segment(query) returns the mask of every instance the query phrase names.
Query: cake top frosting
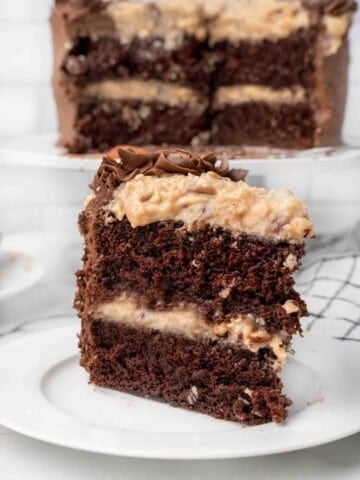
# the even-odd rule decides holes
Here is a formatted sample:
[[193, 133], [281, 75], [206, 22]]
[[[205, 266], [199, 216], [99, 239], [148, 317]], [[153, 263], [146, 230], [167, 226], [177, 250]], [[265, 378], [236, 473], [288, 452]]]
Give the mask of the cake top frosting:
[[234, 235], [243, 234], [261, 236], [280, 241], [301, 242], [315, 234], [304, 203], [288, 190], [282, 189], [268, 191], [248, 185], [244, 180], [247, 171], [240, 169], [229, 169], [229, 163], [224, 156], [220, 161], [213, 152], [200, 154], [177, 148], [155, 150], [123, 145], [114, 148], [104, 157], [92, 184], [95, 195], [90, 196], [90, 200], [98, 197], [103, 204], [106, 224], [126, 217], [133, 228], [161, 221], [170, 221], [181, 222], [190, 232], [209, 225], [215, 228], [219, 227], [232, 232]]
[[114, 189], [122, 183], [127, 182], [139, 174], [147, 176], [155, 176], [159, 177], [177, 174], [186, 175], [191, 174], [197, 176], [207, 172], [213, 172], [221, 177], [227, 177], [234, 181], [244, 180], [248, 171], [241, 169], [230, 169], [228, 160], [224, 157], [218, 159], [214, 153], [210, 152], [202, 154], [196, 154], [192, 152], [178, 148], [173, 148], [157, 150], [146, 150], [142, 148], [126, 145], [123, 145], [112, 148], [104, 157], [92, 184], [92, 188], [96, 191], [103, 187]]
[[[324, 13], [328, 13], [334, 15], [341, 15], [346, 12], [353, 11], [356, 9], [356, 0], [301, 0], [301, 2], [305, 7], [312, 8], [320, 8]], [[111, 3], [116, 3], [118, 0], [55, 0], [55, 5], [66, 7], [68, 11], [71, 10], [75, 10], [88, 11], [95, 8], [103, 7]], [[139, 3], [158, 3], [165, 0], [128, 0], [128, 3], [134, 2]], [[245, 0], [231, 0], [240, 3]]]

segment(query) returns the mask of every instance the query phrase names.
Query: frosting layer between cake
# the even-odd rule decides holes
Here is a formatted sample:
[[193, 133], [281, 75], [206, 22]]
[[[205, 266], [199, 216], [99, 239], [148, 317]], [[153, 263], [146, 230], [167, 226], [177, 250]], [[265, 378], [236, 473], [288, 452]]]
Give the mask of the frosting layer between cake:
[[147, 102], [159, 102], [171, 105], [194, 105], [200, 107], [207, 104], [207, 100], [198, 92], [194, 89], [174, 84], [151, 80], [146, 81], [135, 79], [129, 80], [109, 80], [90, 84], [86, 87], [83, 92], [85, 96], [94, 96], [102, 98], [108, 98], [116, 100], [128, 100], [126, 101], [137, 100]]
[[205, 40], [206, 36], [206, 25], [203, 13], [201, 9], [201, 2], [198, 0], [180, 2], [177, 0], [163, 0], [159, 2], [122, 2], [110, 3], [106, 8], [106, 13], [111, 17], [120, 36], [122, 41], [126, 43], [131, 41], [136, 37], [140, 38], [153, 37], [164, 37], [164, 41], [167, 48], [174, 48], [183, 41], [184, 36], [192, 36], [199, 40]]
[[214, 106], [216, 107], [227, 104], [235, 104], [254, 101], [267, 102], [271, 104], [276, 103], [294, 104], [302, 102], [306, 100], [306, 96], [305, 89], [299, 86], [294, 86], [289, 88], [277, 89], [273, 89], [268, 87], [257, 85], [235, 85], [231, 86], [220, 87], [216, 92], [214, 98]]
[[284, 1], [282, 0], [214, 0], [209, 2], [204, 1], [204, 6], [209, 16], [213, 18], [210, 39], [212, 43], [223, 40], [238, 41], [243, 39], [258, 40], [265, 38], [283, 38], [289, 35], [295, 31], [302, 28], [308, 28], [310, 24], [310, 13], [304, 6], [301, 0]]
[[123, 323], [138, 328], [149, 328], [164, 332], [170, 332], [184, 335], [189, 338], [195, 339], [201, 337], [206, 337], [214, 340], [225, 339], [230, 343], [242, 342], [251, 352], [257, 352], [262, 348], [268, 348], [272, 350], [277, 359], [276, 367], [281, 367], [286, 360], [287, 354], [284, 342], [288, 341], [289, 335], [285, 332], [281, 332], [270, 334], [261, 326], [263, 322], [261, 318], [257, 318], [250, 314], [244, 315], [239, 314], [224, 322], [213, 324], [206, 323], [199, 311], [188, 305], [179, 305], [178, 308], [163, 310], [152, 310], [142, 307], [130, 296], [124, 294], [111, 302], [100, 305], [97, 309], [94, 317]]

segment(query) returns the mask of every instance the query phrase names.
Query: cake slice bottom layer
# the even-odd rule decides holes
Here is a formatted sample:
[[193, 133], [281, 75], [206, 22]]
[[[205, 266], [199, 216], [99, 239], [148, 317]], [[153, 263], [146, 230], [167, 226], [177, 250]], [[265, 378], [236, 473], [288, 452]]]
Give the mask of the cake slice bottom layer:
[[315, 128], [314, 116], [311, 107], [306, 103], [300, 103], [292, 105], [284, 104], [275, 104], [253, 101], [231, 105], [225, 105], [214, 111], [212, 122], [212, 141], [216, 144], [262, 145], [275, 146], [282, 148], [309, 148], [313, 146], [316, 127]]
[[240, 343], [235, 344], [203, 338], [192, 339], [176, 334], [142, 328], [138, 328], [115, 322], [88, 318], [83, 320], [80, 337], [81, 365], [90, 373], [90, 382], [97, 385], [164, 401], [169, 404], [208, 414], [217, 418], [231, 420], [253, 425], [265, 423], [271, 421], [282, 422], [286, 417], [289, 400], [281, 393], [282, 385], [275, 367], [275, 358], [271, 350], [264, 348], [255, 353], [247, 349]]
[[139, 100], [117, 100], [95, 98], [80, 102], [77, 109], [75, 125], [77, 136], [73, 142], [67, 146], [72, 153], [81, 153], [91, 150], [105, 150], [111, 148], [116, 144], [129, 143], [140, 145], [147, 144], [188, 144], [192, 142], [196, 142], [200, 134], [205, 134], [208, 129], [207, 116], [204, 112], [204, 107], [199, 108], [186, 105], [169, 105], [159, 102], [143, 102]]

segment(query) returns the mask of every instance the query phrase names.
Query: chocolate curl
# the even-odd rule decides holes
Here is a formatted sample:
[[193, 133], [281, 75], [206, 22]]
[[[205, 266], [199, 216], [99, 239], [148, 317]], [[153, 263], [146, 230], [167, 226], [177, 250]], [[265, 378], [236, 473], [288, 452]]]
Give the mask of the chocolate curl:
[[119, 160], [119, 164], [123, 167], [125, 171], [129, 172], [135, 169], [147, 168], [152, 166], [152, 160], [149, 155], [144, 149], [136, 147], [126, 146], [121, 146], [116, 149], [118, 155], [114, 158]]
[[155, 161], [154, 168], [156, 170], [156, 174], [181, 174], [186, 175], [188, 174], [199, 175], [199, 163], [198, 159], [188, 152], [180, 150], [176, 150], [172, 151], [161, 151], [158, 156], [157, 160]]
[[339, 16], [349, 12], [354, 12], [357, 8], [356, 2], [353, 1], [355, 0], [331, 0], [327, 2], [324, 2], [323, 10], [325, 14], [331, 14], [329, 15]]
[[234, 181], [244, 180], [248, 171], [240, 169], [229, 169], [229, 161], [224, 157], [218, 160], [216, 156], [213, 152], [207, 152], [200, 157], [188, 151], [180, 149], [166, 149], [152, 152], [148, 152], [140, 147], [135, 147], [127, 145], [123, 145], [115, 147], [106, 154], [100, 166], [91, 186], [95, 191], [102, 187], [109, 189], [115, 188], [122, 183], [130, 180], [139, 174], [157, 176], [166, 176], [174, 174], [179, 174], [186, 175], [190, 174], [198, 176], [209, 171], [216, 173], [220, 176], [229, 178]]
[[245, 180], [249, 172], [247, 169], [242, 169], [238, 168], [240, 169], [233, 169], [229, 170], [229, 175], [228, 175], [230, 179], [236, 182], [243, 181]]

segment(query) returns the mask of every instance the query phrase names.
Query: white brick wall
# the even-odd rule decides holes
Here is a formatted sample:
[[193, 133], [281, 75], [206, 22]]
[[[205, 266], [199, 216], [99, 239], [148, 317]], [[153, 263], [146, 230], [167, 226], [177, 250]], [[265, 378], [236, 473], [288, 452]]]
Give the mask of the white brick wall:
[[[52, 66], [52, 47], [48, 21], [52, 0], [0, 0], [0, 138], [15, 135], [56, 131], [56, 117], [50, 82]], [[347, 112], [347, 130], [352, 136], [359, 135], [360, 113], [360, 15], [357, 15], [357, 24], [352, 32], [352, 47], [351, 86], [349, 100], [350, 107]]]

